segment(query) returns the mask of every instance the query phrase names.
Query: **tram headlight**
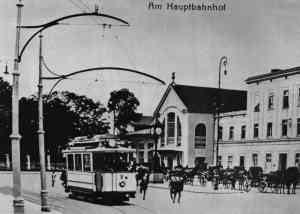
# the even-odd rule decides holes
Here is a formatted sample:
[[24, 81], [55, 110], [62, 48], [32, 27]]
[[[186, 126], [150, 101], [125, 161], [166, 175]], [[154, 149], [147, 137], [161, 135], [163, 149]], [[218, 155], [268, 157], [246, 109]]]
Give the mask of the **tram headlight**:
[[126, 185], [125, 181], [121, 181], [119, 184], [120, 187], [122, 188], [126, 186]]

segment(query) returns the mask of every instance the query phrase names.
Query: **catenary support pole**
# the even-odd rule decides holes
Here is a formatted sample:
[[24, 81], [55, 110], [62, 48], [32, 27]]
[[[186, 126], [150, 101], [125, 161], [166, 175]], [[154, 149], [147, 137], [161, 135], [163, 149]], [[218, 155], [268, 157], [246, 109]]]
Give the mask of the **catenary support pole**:
[[41, 197], [41, 210], [46, 212], [50, 212], [50, 208], [48, 204], [48, 195], [46, 178], [45, 157], [44, 135], [43, 112], [43, 100], [42, 95], [43, 91], [42, 74], [42, 39], [43, 37], [41, 33], [39, 36], [40, 45], [39, 48], [39, 72], [38, 93], [38, 123], [39, 123], [38, 127], [39, 127], [37, 132], [38, 134], [39, 149], [40, 165], [40, 169], [41, 189], [40, 195]]
[[16, 37], [15, 50], [14, 67], [12, 75], [13, 75], [12, 92], [12, 134], [10, 135], [11, 143], [12, 160], [13, 180], [13, 205], [14, 213], [24, 213], [24, 200], [22, 196], [21, 179], [20, 155], [20, 139], [21, 137], [19, 133], [19, 74], [20, 76], [19, 69], [19, 60], [20, 38], [21, 14], [23, 5], [21, 0], [19, 0], [17, 4], [17, 16]]

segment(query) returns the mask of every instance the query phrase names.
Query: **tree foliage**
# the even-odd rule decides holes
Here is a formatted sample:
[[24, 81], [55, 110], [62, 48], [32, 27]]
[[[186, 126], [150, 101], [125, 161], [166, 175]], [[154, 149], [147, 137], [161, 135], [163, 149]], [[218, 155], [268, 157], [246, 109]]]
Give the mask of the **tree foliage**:
[[10, 150], [9, 141], [10, 143], [9, 136], [11, 133], [11, 97], [12, 89], [9, 83], [5, 81], [4, 81], [2, 77], [0, 77], [0, 132], [1, 152], [4, 153], [9, 153]]
[[125, 88], [115, 91], [111, 92], [109, 101], [108, 102], [108, 108], [109, 112], [112, 112], [114, 116], [114, 121], [115, 127], [119, 130], [120, 134], [126, 133], [126, 131], [127, 127], [130, 122], [135, 121], [139, 118], [139, 114], [136, 113], [137, 108], [140, 104], [138, 100], [134, 95], [134, 94], [127, 89]]
[[[57, 159], [61, 157], [60, 151], [70, 139], [76, 136], [99, 134], [107, 133], [109, 127], [107, 122], [103, 119], [103, 115], [106, 111], [106, 109], [100, 102], [96, 102], [86, 96], [78, 95], [71, 92], [66, 91], [62, 92], [55, 92], [49, 96], [43, 96], [44, 118], [44, 125], [45, 137], [46, 151], [50, 152], [51, 156]], [[38, 137], [37, 133], [38, 129], [38, 101], [36, 96], [33, 95], [29, 97], [24, 97], [20, 99], [19, 107], [20, 113], [20, 133], [22, 137], [21, 140], [21, 161], [24, 162], [26, 154], [30, 154], [33, 159], [38, 160], [39, 149], [38, 144]], [[10, 148], [9, 137], [11, 131], [10, 118], [11, 114], [3, 114], [3, 110], [0, 114], [0, 121], [1, 128], [6, 127], [5, 136], [0, 135], [2, 145], [0, 146], [3, 153], [5, 148], [5, 153]], [[8, 101], [11, 96], [11, 89], [0, 81], [0, 100], [2, 96], [7, 97]], [[3, 106], [10, 111], [10, 102]], [[7, 120], [1, 120], [3, 116]], [[4, 143], [3, 139], [5, 139], [5, 147]], [[7, 88], [6, 92], [3, 90]]]

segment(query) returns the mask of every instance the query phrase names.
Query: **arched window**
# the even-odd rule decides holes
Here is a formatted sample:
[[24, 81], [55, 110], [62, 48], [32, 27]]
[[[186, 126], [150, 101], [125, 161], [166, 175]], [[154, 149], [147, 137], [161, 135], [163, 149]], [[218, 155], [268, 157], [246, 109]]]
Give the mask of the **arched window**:
[[221, 126], [219, 126], [218, 132], [218, 136], [217, 136], [219, 139], [220, 140], [224, 139], [223, 138], [223, 127]]
[[204, 124], [198, 124], [195, 129], [195, 148], [205, 148], [206, 142], [206, 128]]
[[179, 118], [177, 115], [177, 145], [180, 146], [181, 144], [181, 135], [182, 137], [181, 128], [181, 123]]
[[164, 146], [165, 144], [165, 120], [164, 118], [162, 125], [161, 141], [161, 146]]
[[171, 112], [167, 114], [167, 143], [174, 143], [175, 139], [174, 141], [175, 135], [175, 113], [173, 112]]
[[233, 140], [234, 136], [234, 127], [232, 126], [230, 126], [229, 131], [229, 140]]

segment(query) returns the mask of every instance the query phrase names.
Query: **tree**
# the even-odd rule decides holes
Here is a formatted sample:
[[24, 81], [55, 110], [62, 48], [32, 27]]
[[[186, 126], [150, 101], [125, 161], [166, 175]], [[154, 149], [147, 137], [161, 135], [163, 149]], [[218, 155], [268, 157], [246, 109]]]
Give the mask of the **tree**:
[[123, 134], [127, 132], [127, 127], [130, 122], [138, 120], [140, 115], [136, 113], [137, 108], [140, 104], [138, 100], [134, 95], [134, 94], [127, 89], [124, 88], [117, 91], [116, 90], [112, 92], [111, 92], [109, 101], [108, 102], [108, 111], [113, 113], [114, 117], [114, 126], [119, 130], [120, 134]]
[[[63, 92], [54, 92], [49, 96], [43, 96], [44, 112], [44, 121], [45, 137], [46, 151], [50, 151], [51, 156], [60, 161], [61, 157], [60, 150], [65, 147], [66, 143], [72, 138], [76, 136], [100, 134], [107, 133], [108, 129], [108, 124], [102, 116], [106, 110], [100, 102], [96, 102], [85, 96], [75, 94], [75, 93], [65, 91]], [[23, 158], [26, 153], [32, 154], [34, 159], [38, 159], [38, 140], [37, 136], [38, 124], [38, 113], [37, 96], [30, 96], [30, 97], [20, 99], [20, 132], [22, 136], [22, 140], [21, 147]]]
[[11, 86], [8, 82], [4, 81], [2, 77], [0, 77], [0, 143], [1, 141], [0, 149], [1, 153], [9, 153], [10, 151], [10, 140], [9, 136], [11, 133], [11, 102], [12, 90]]

